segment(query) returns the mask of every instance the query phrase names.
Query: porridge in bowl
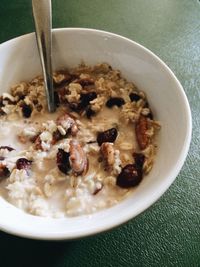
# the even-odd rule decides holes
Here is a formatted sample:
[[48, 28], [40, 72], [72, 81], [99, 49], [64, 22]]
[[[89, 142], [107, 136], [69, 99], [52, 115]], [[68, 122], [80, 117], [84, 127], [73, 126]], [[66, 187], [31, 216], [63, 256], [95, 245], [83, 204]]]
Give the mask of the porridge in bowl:
[[17, 207], [33, 215], [55, 217], [74, 216], [92, 213], [116, 204], [128, 196], [141, 181], [145, 175], [151, 171], [156, 153], [156, 135], [161, 125], [155, 120], [144, 92], [137, 89], [134, 84], [125, 80], [119, 71], [104, 63], [94, 66], [87, 66], [83, 64], [73, 69], [59, 71], [54, 74], [55, 98], [57, 109], [55, 113], [48, 113], [42, 77], [37, 77], [29, 82], [22, 82], [12, 87], [10, 93], [4, 93], [0, 99], [0, 122], [1, 126], [0, 141], [0, 193], [4, 198]]

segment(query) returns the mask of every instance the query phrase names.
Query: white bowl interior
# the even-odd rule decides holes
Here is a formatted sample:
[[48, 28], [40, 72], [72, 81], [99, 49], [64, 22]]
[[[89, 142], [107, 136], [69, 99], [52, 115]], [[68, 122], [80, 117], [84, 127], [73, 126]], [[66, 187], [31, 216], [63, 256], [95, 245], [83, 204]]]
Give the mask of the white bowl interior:
[[[68, 239], [75, 238], [99, 232], [108, 229], [121, 223], [139, 214], [157, 200], [167, 189], [176, 177], [182, 166], [188, 151], [191, 135], [191, 118], [190, 111], [187, 99], [181, 86], [173, 74], [164, 63], [149, 51], [136, 43], [122, 37], [107, 32], [85, 29], [61, 29], [53, 31], [53, 55], [54, 69], [75, 66], [83, 61], [89, 64], [94, 64], [104, 62], [108, 62], [114, 68], [121, 70], [123, 76], [132, 81], [141, 89], [145, 91], [156, 118], [161, 122], [162, 128], [159, 134], [159, 138], [158, 142], [159, 146], [155, 164], [150, 174], [144, 178], [141, 184], [137, 187], [132, 195], [118, 205], [106, 210], [101, 211], [89, 216], [84, 216], [62, 219], [54, 219], [44, 218], [28, 215], [6, 202], [4, 199], [0, 198], [0, 229], [20, 235], [34, 238], [49, 239]], [[41, 73], [40, 63], [34, 34], [30, 34], [12, 40], [0, 45], [0, 87], [1, 93], [8, 90], [11, 85], [24, 80], [29, 80]]]

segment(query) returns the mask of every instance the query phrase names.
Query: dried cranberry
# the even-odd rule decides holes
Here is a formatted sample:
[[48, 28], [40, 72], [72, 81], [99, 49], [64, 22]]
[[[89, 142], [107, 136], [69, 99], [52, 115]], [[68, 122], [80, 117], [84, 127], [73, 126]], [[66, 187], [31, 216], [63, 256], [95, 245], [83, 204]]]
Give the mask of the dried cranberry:
[[55, 130], [57, 131], [54, 131], [52, 135], [53, 135], [52, 142], [53, 145], [60, 140], [64, 138], [63, 134], [62, 136], [59, 130]]
[[135, 159], [135, 164], [137, 167], [138, 168], [142, 168], [145, 160], [145, 158], [144, 154], [140, 153], [133, 153], [134, 161]]
[[26, 96], [27, 95], [20, 94], [18, 95], [19, 99], [20, 100], [24, 100]]
[[16, 162], [16, 168], [20, 170], [23, 169], [27, 170], [31, 168], [32, 161], [29, 160], [25, 158], [19, 158]]
[[96, 92], [90, 92], [88, 93], [84, 93], [84, 94], [82, 93], [80, 97], [80, 102], [78, 103], [73, 102], [68, 104], [71, 110], [72, 110], [76, 112], [82, 111], [82, 110], [86, 109], [86, 114], [88, 118], [89, 118], [95, 114], [95, 112], [90, 109], [92, 108], [88, 107], [90, 103], [90, 101], [91, 101], [98, 97], [97, 96]]
[[10, 171], [5, 165], [1, 164], [0, 165], [0, 180], [6, 178], [10, 176]]
[[32, 101], [34, 105], [37, 105], [38, 103], [38, 101], [39, 100], [35, 99]]
[[68, 71], [61, 71], [57, 73], [60, 74], [64, 75], [64, 79], [60, 81], [55, 81], [55, 79], [53, 80], [54, 86], [54, 88], [57, 88], [67, 86], [69, 84], [79, 76], [75, 75], [72, 75], [68, 73], [66, 72]]
[[81, 103], [80, 103], [73, 102], [69, 103], [69, 108], [73, 111], [78, 112], [82, 110], [82, 108]]
[[137, 101], [141, 99], [141, 96], [135, 93], [130, 93], [129, 95], [130, 99], [132, 102], [134, 101], [138, 102]]
[[70, 170], [71, 168], [69, 159], [70, 155], [71, 154], [66, 152], [62, 149], [58, 149], [57, 156], [57, 165], [60, 171], [64, 173], [65, 174], [67, 174]]
[[143, 173], [141, 168], [137, 168], [135, 164], [129, 164], [124, 167], [119, 175], [118, 175], [116, 183], [119, 187], [126, 188], [134, 187], [134, 186], [138, 185], [141, 181], [143, 177]]
[[113, 128], [109, 129], [103, 132], [99, 132], [97, 137], [97, 141], [99, 145], [100, 147], [101, 145], [101, 144], [105, 142], [109, 142], [113, 143], [116, 139], [118, 134], [116, 128]]
[[41, 143], [42, 143], [40, 136], [40, 134], [38, 134], [37, 138], [35, 140], [34, 145], [36, 150], [43, 150]]
[[31, 106], [24, 103], [20, 106], [22, 107], [22, 111], [23, 115], [25, 118], [29, 118], [31, 116], [32, 110]]
[[82, 108], [87, 107], [85, 106], [89, 105], [90, 101], [95, 100], [93, 99], [97, 98], [97, 96], [96, 92], [88, 92], [90, 93], [82, 94], [81, 95], [80, 99]]
[[30, 141], [33, 143], [37, 142], [36, 141], [39, 137], [41, 133], [38, 134], [30, 138]]
[[79, 79], [75, 82], [78, 83], [83, 87], [87, 86], [94, 85], [94, 80], [91, 78], [81, 78], [83, 79]]
[[5, 157], [1, 156], [0, 157], [0, 161], [6, 160], [5, 159]]
[[7, 149], [9, 152], [15, 150], [14, 148], [7, 146], [0, 146], [0, 149]]
[[112, 97], [106, 102], [106, 106], [110, 108], [114, 106], [116, 106], [120, 107], [125, 104], [125, 102], [123, 98], [117, 97]]
[[86, 110], [86, 115], [88, 119], [89, 119], [96, 114], [95, 111], [92, 110], [91, 107], [87, 107]]

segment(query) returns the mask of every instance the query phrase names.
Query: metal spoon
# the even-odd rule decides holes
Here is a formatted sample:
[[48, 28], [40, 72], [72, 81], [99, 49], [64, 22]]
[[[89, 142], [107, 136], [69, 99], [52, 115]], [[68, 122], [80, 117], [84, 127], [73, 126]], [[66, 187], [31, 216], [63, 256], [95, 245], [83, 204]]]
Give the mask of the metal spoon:
[[51, 33], [52, 23], [51, 4], [51, 0], [32, 0], [32, 5], [33, 15], [35, 23], [36, 35], [37, 42], [40, 58], [43, 72], [44, 82], [46, 92], [48, 107], [49, 112], [54, 112], [55, 110], [54, 95], [53, 85], [52, 72], [52, 63], [51, 59], [52, 51], [52, 38]]

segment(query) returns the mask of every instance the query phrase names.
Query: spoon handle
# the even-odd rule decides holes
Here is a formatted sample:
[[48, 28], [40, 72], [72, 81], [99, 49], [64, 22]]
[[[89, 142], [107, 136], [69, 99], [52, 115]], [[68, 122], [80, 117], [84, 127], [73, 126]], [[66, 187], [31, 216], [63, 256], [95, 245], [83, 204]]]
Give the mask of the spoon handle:
[[51, 112], [55, 111], [54, 96], [53, 84], [52, 73], [52, 63], [51, 59], [52, 53], [52, 38], [51, 33], [52, 23], [51, 4], [51, 0], [32, 0], [32, 6], [36, 32], [36, 36], [39, 53], [43, 72], [44, 80], [44, 84], [46, 92], [47, 98], [48, 108], [49, 112]]

